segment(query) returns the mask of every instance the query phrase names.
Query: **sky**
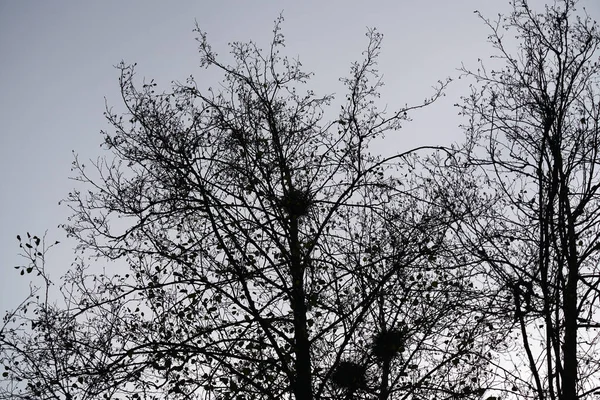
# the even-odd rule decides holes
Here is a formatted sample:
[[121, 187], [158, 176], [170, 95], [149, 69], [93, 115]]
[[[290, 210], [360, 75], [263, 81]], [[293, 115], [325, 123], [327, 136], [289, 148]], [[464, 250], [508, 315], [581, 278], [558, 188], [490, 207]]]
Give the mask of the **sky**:
[[[477, 9], [490, 18], [510, 12], [510, 4], [504, 0], [392, 0], [380, 1], [330, 0], [276, 1], [189, 0], [167, 1], [152, 0], [104, 1], [52, 0], [0, 0], [0, 311], [15, 307], [28, 293], [29, 277], [21, 277], [13, 267], [25, 263], [20, 256], [16, 234], [46, 235], [49, 242], [62, 241], [47, 254], [46, 268], [55, 283], [75, 259], [74, 242], [68, 240], [59, 225], [65, 223], [70, 213], [66, 206], [58, 204], [76, 184], [69, 178], [74, 151], [83, 161], [107, 154], [100, 148], [101, 130], [110, 128], [102, 115], [106, 104], [122, 111], [118, 89], [118, 71], [113, 67], [121, 61], [136, 63], [138, 76], [156, 80], [160, 87], [167, 88], [170, 82], [193, 75], [205, 87], [218, 85], [218, 75], [200, 68], [194, 31], [195, 21], [206, 32], [214, 50], [227, 59], [228, 42], [253, 40], [265, 49], [270, 43], [274, 20], [282, 11], [285, 21], [282, 26], [288, 54], [299, 57], [305, 68], [316, 73], [310, 85], [319, 94], [336, 93], [341, 97], [344, 93], [338, 78], [347, 75], [351, 61], [360, 60], [367, 43], [365, 35], [368, 27], [376, 27], [384, 36], [379, 68], [385, 83], [380, 101], [392, 109], [420, 101], [433, 93], [431, 88], [439, 79], [456, 78], [461, 63], [476, 68], [478, 58], [487, 58], [494, 51], [486, 40], [489, 30], [473, 12]], [[447, 91], [447, 96], [429, 108], [412, 114], [414, 121], [385, 139], [391, 148], [408, 148], [421, 144], [439, 145], [461, 140], [460, 119], [453, 104], [468, 93], [468, 82], [456, 79]], [[578, 8], [585, 6], [590, 17], [600, 21], [600, 1], [581, 0]], [[544, 4], [543, 0], [529, 1], [534, 8]]]

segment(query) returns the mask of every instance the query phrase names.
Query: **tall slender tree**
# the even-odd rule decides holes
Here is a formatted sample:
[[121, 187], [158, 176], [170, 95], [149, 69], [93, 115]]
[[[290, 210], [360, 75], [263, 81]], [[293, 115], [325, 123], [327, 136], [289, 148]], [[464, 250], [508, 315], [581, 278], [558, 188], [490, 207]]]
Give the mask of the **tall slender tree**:
[[[574, 400], [589, 397], [599, 389], [599, 304], [600, 174], [600, 74], [599, 55], [600, 35], [597, 24], [584, 11], [576, 10], [576, 0], [563, 0], [547, 6], [541, 13], [531, 9], [526, 2], [516, 2], [512, 13], [495, 21], [483, 19], [491, 31], [489, 39], [497, 53], [488, 66], [483, 61], [477, 70], [463, 69], [465, 76], [475, 79], [472, 92], [460, 105], [462, 114], [468, 119], [466, 144], [444, 175], [434, 175], [440, 203], [464, 217], [462, 223], [453, 225], [455, 242], [451, 250], [469, 259], [481, 276], [480, 285], [495, 303], [491, 309], [510, 340], [508, 351], [496, 355], [504, 389], [518, 398]], [[517, 41], [516, 51], [512, 51], [513, 35]]]
[[[481, 349], [489, 347], [488, 330], [472, 313], [481, 301], [468, 276], [440, 260], [437, 249], [445, 239], [451, 216], [429, 205], [426, 188], [412, 181], [409, 174], [417, 149], [384, 158], [370, 154], [369, 145], [385, 133], [397, 130], [412, 109], [424, 107], [439, 98], [446, 83], [441, 83], [428, 101], [390, 113], [377, 109], [380, 80], [376, 67], [382, 36], [370, 29], [363, 61], [352, 64], [349, 78], [341, 80], [348, 92], [330, 122], [324, 116], [334, 97], [319, 97], [305, 87], [311, 75], [302, 71], [301, 64], [279, 55], [285, 42], [280, 30], [281, 19], [276, 22], [272, 44], [263, 52], [252, 42], [231, 44], [232, 66], [220, 60], [209, 45], [206, 34], [198, 29], [201, 63], [225, 74], [220, 89], [202, 90], [192, 78], [160, 94], [153, 81], [137, 86], [133, 66], [120, 65], [120, 86], [126, 113], [106, 112], [112, 131], [104, 133], [104, 144], [110, 155], [95, 162], [91, 172], [76, 158], [73, 167], [85, 191], [73, 191], [67, 200], [74, 213], [67, 229], [87, 254], [118, 262], [118, 274], [101, 273], [81, 262], [61, 280], [62, 306], [32, 296], [28, 304], [9, 315], [1, 336], [6, 396], [13, 398], [243, 399], [416, 398], [479, 397], [486, 383], [479, 380]], [[31, 263], [22, 269], [47, 276], [43, 267], [44, 247], [27, 241], [24, 248]]]

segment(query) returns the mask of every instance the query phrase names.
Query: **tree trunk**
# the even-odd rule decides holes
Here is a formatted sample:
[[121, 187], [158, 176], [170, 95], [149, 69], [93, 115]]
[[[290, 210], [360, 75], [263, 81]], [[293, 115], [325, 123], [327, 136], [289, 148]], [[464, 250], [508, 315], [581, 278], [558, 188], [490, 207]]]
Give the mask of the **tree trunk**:
[[307, 322], [307, 312], [304, 288], [304, 268], [300, 251], [300, 245], [298, 235], [298, 220], [296, 216], [290, 216], [290, 245], [291, 265], [292, 287], [292, 296], [291, 303], [293, 310], [295, 341], [295, 359], [296, 377], [293, 390], [296, 400], [312, 400], [312, 385], [310, 351], [310, 344], [308, 339]]

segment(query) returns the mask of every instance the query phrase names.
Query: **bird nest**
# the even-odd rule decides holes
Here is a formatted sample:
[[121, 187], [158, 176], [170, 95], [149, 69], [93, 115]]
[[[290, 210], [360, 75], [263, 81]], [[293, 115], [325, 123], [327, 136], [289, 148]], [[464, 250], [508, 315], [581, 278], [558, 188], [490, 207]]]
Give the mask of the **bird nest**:
[[342, 388], [353, 391], [366, 386], [366, 370], [363, 365], [349, 361], [342, 361], [335, 369], [332, 376], [332, 382]]
[[280, 198], [280, 204], [281, 206], [289, 216], [300, 217], [304, 216], [308, 214], [311, 208], [314, 203], [314, 199], [312, 194], [308, 190], [304, 190], [293, 188]]
[[389, 360], [399, 355], [404, 351], [408, 333], [408, 329], [404, 326], [399, 328], [383, 331], [377, 334], [374, 339], [372, 349], [373, 355], [380, 360]]

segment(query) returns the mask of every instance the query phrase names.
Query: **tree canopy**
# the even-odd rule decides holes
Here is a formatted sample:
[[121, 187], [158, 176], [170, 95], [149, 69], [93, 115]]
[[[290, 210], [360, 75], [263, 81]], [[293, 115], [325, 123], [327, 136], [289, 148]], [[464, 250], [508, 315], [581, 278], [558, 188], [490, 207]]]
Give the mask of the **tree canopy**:
[[[598, 49], [600, 38], [595, 22], [576, 13], [574, 0], [563, 0], [537, 13], [525, 3], [516, 5], [511, 15], [487, 21], [500, 69], [463, 69], [463, 77], [472, 79], [472, 93], [457, 104], [466, 119], [464, 144], [404, 149], [386, 157], [373, 153], [373, 144], [395, 135], [414, 110], [426, 107], [442, 96], [449, 81], [441, 81], [425, 102], [392, 110], [382, 107], [378, 92], [383, 84], [377, 68], [383, 35], [370, 28], [362, 60], [351, 64], [343, 98], [315, 93], [300, 62], [286, 57], [280, 17], [276, 20], [271, 44], [263, 51], [254, 42], [232, 43], [229, 63], [215, 54], [204, 31], [197, 29], [201, 67], [219, 70], [224, 78], [216, 87], [202, 88], [193, 77], [162, 92], [154, 80], [138, 82], [135, 65], [118, 65], [124, 112], [105, 110], [110, 129], [102, 132], [105, 155], [86, 165], [76, 156], [72, 167], [79, 185], [65, 200], [73, 215], [65, 226], [84, 255], [55, 286], [46, 269], [46, 240], [37, 236], [17, 237], [28, 264], [19, 268], [21, 275], [36, 273], [38, 285], [20, 307], [6, 314], [0, 336], [3, 370], [0, 398], [81, 399], [375, 399], [473, 399], [524, 398], [573, 400], [590, 396], [598, 390], [597, 331], [598, 178], [596, 172], [600, 115]], [[504, 31], [518, 35], [516, 53], [503, 42]]]

